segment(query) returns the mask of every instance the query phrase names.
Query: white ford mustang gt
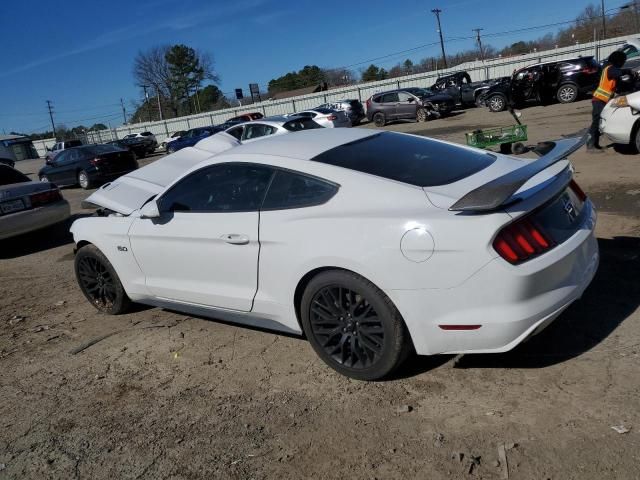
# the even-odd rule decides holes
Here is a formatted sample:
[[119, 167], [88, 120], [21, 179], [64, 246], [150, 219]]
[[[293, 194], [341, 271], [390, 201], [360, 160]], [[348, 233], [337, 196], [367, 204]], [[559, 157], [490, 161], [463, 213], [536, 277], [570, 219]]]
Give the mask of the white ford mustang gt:
[[391, 373], [413, 349], [420, 355], [444, 353], [505, 352], [542, 329], [583, 293], [597, 269], [599, 254], [594, 232], [596, 215], [593, 205], [576, 184], [567, 157], [583, 144], [583, 140], [569, 139], [541, 144], [538, 159], [518, 159], [418, 136], [361, 129], [321, 129], [280, 136], [226, 150], [187, 148], [101, 187], [86, 201], [101, 207], [96, 216], [76, 220], [71, 228], [76, 244], [75, 270], [82, 292], [98, 310], [111, 314], [122, 313], [132, 301], [305, 336], [320, 357], [338, 372], [359, 379], [377, 379]]

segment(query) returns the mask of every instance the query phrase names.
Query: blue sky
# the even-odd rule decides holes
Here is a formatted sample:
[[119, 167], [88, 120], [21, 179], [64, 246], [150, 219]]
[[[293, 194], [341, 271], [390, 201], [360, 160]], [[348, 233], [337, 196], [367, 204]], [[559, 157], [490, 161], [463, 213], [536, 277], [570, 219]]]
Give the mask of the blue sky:
[[[124, 99], [128, 112], [132, 112], [131, 101], [142, 97], [132, 78], [132, 62], [137, 52], [159, 44], [183, 43], [211, 54], [221, 79], [220, 87], [225, 93], [242, 86], [247, 92], [250, 81], [266, 85], [270, 79], [308, 64], [330, 67], [349, 65], [438, 40], [432, 8], [442, 8], [442, 27], [446, 38], [469, 36], [472, 28], [483, 27], [486, 34], [573, 19], [589, 2], [580, 0], [537, 0], [534, 7], [523, 9], [523, 2], [511, 0], [370, 0], [366, 1], [332, 0], [233, 0], [111, 0], [107, 2], [65, 0], [23, 0], [5, 5], [0, 16], [0, 38], [2, 47], [2, 68], [0, 72], [0, 131], [36, 132], [50, 129], [45, 100], [53, 101], [56, 122], [72, 126], [100, 122], [118, 126], [122, 121], [119, 99]], [[388, 68], [407, 57], [415, 60], [439, 53], [439, 47], [435, 46], [374, 62]], [[496, 37], [487, 42], [496, 47], [541, 35], [553, 29]], [[448, 53], [473, 47], [472, 40], [446, 42]], [[624, 0], [606, 0], [607, 9], [624, 4]]]

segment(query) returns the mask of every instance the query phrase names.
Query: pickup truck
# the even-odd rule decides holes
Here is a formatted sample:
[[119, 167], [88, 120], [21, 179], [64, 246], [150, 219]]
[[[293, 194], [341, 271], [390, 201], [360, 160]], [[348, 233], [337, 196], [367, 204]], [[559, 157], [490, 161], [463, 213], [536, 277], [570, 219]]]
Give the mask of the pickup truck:
[[45, 161], [51, 161], [62, 151], [66, 149], [75, 147], [82, 146], [82, 142], [79, 140], [70, 140], [66, 141], [56, 142], [52, 148], [46, 147], [47, 152], [45, 155]]
[[472, 82], [469, 74], [465, 71], [461, 71], [442, 77], [438, 77], [435, 83], [430, 90], [440, 93], [445, 93], [451, 96], [454, 100], [457, 106], [468, 107], [477, 106], [476, 102], [479, 95], [486, 91], [492, 85], [493, 81]]

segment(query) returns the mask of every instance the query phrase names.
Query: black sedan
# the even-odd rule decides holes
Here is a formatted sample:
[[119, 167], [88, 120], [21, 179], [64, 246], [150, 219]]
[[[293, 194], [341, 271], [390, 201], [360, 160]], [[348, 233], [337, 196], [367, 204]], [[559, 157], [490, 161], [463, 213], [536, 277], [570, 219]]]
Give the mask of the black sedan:
[[88, 189], [95, 185], [109, 181], [137, 169], [138, 165], [133, 153], [115, 145], [88, 145], [62, 151], [54, 160], [50, 161], [38, 172], [40, 180], [54, 183], [58, 185], [74, 185], [78, 184], [84, 189]]
[[149, 140], [143, 137], [136, 137], [111, 141], [106, 143], [106, 145], [113, 145], [120, 148], [127, 150], [135, 154], [136, 158], [144, 158], [149, 152]]

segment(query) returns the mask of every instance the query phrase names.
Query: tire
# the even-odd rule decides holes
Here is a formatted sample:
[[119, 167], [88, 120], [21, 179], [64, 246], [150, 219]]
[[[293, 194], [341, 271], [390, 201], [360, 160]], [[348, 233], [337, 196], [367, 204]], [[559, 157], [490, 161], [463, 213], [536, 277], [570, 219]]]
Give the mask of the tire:
[[572, 84], [566, 84], [560, 86], [556, 94], [556, 97], [559, 102], [564, 104], [568, 103], [572, 103], [576, 101], [578, 97], [579, 92], [577, 86]]
[[308, 283], [301, 300], [301, 315], [303, 330], [316, 353], [327, 365], [345, 376], [360, 380], [379, 380], [389, 375], [403, 362], [412, 349], [409, 335], [401, 315], [387, 296], [373, 284], [361, 276], [351, 272], [340, 270], [331, 270], [320, 273]]
[[92, 305], [99, 311], [106, 314], [115, 315], [122, 314], [129, 310], [131, 302], [125, 291], [119, 278], [112, 265], [100, 250], [92, 244], [84, 246], [77, 251], [74, 262], [76, 278], [82, 292]]
[[486, 100], [486, 94], [484, 93], [479, 93], [476, 97], [475, 102], [475, 106], [478, 108], [484, 107], [487, 105]]
[[80, 187], [86, 190], [91, 188], [92, 187], [92, 183], [88, 175], [85, 170], [80, 170], [77, 175], [78, 185], [79, 183]]
[[633, 139], [632, 148], [633, 153], [640, 153], [640, 122], [637, 122], [634, 129], [635, 131], [632, 141]]
[[422, 107], [420, 107], [417, 109], [416, 116], [416, 121], [419, 122], [423, 122], [427, 121], [427, 114], [426, 110]]
[[488, 107], [491, 112], [500, 112], [506, 110], [507, 102], [505, 97], [501, 95], [494, 95], [487, 98], [486, 103]]
[[378, 127], [384, 127], [386, 123], [386, 119], [384, 114], [380, 112], [378, 112], [373, 115], [373, 120], [374, 124]]

